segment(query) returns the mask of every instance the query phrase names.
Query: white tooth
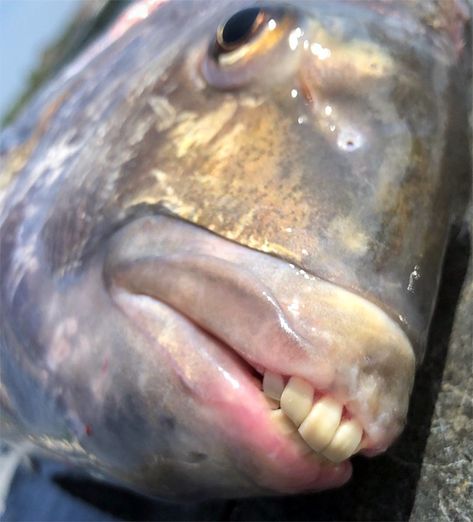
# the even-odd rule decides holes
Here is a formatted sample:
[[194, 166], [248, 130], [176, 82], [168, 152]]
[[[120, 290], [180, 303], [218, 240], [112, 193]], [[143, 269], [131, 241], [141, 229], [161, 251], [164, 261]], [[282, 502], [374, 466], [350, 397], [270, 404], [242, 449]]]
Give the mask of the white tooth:
[[317, 462], [322, 465], [327, 466], [332, 466], [333, 468], [333, 463], [327, 459], [322, 455], [322, 454], [314, 452], [311, 447], [311, 453], [307, 458], [315, 460]]
[[329, 397], [324, 397], [317, 401], [299, 428], [299, 432], [308, 445], [315, 451], [320, 451], [326, 447], [332, 439], [340, 423], [342, 412], [342, 406], [336, 401]]
[[296, 433], [296, 428], [292, 422], [281, 409], [276, 409], [271, 412], [270, 415], [274, 423], [277, 424], [278, 428], [283, 434], [287, 435], [291, 434]]
[[356, 451], [361, 441], [363, 431], [361, 426], [357, 421], [352, 419], [353, 420], [346, 420], [341, 423], [330, 443], [323, 451], [324, 456], [333, 462], [339, 463], [348, 458]]
[[297, 377], [291, 377], [288, 382], [281, 396], [281, 407], [288, 417], [293, 421], [296, 426], [299, 426], [311, 409], [313, 398], [313, 387], [306, 381]]
[[265, 370], [264, 369], [263, 367], [256, 364], [254, 364], [254, 367], [260, 375], [264, 375]]
[[297, 450], [298, 455], [304, 455], [313, 454], [313, 451], [296, 431], [292, 434], [289, 435], [289, 437], [295, 445]]
[[279, 401], [277, 401], [265, 395], [263, 395], [268, 405], [271, 410], [275, 410], [279, 409]]
[[284, 378], [280, 375], [276, 374], [266, 371], [263, 378], [263, 390], [264, 394], [273, 399], [279, 401], [282, 393], [284, 389]]
[[304, 441], [297, 431], [293, 423], [281, 409], [271, 411], [270, 415], [274, 423], [277, 425], [279, 430], [291, 440], [294, 444], [297, 450], [298, 454], [302, 455], [306, 455], [313, 452], [311, 448]]

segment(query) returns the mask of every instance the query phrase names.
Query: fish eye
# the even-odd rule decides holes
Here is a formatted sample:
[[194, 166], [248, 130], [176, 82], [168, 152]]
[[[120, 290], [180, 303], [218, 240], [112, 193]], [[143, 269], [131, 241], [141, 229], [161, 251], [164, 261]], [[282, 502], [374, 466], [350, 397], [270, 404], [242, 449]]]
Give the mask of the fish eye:
[[204, 77], [209, 84], [218, 88], [234, 88], [249, 82], [256, 77], [261, 68], [267, 61], [268, 56], [281, 44], [294, 22], [292, 14], [289, 10], [282, 7], [266, 6], [255, 6], [239, 10], [218, 25], [202, 63], [202, 72]]
[[261, 28], [265, 18], [264, 11], [258, 7], [254, 7], [241, 10], [236, 13], [227, 20], [224, 24], [219, 27], [216, 38], [216, 43], [219, 49], [223, 52], [229, 52], [240, 46], [257, 33]]

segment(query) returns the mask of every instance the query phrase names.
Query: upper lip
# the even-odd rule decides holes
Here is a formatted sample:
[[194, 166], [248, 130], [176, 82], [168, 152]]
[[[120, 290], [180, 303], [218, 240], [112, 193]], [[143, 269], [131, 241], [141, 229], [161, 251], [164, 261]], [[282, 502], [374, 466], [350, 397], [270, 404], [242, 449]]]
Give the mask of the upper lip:
[[[312, 372], [307, 366], [309, 343], [292, 328], [271, 291], [246, 270], [228, 261], [207, 255], [189, 254], [154, 255], [127, 261], [117, 261], [108, 271], [108, 284], [125, 289], [130, 293], [149, 296], [172, 307], [238, 353], [244, 360], [260, 371], [267, 370], [286, 375], [299, 373], [309, 381], [313, 380]], [[290, 360], [290, 370], [286, 362]]]

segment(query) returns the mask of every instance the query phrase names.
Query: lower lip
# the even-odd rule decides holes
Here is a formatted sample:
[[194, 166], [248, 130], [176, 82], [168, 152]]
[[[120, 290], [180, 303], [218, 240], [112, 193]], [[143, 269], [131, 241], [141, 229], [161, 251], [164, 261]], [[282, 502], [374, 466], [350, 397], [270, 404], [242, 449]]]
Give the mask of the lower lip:
[[[316, 454], [301, 454], [297, 445], [289, 438], [285, 434], [279, 433], [270, 416], [270, 410], [265, 401], [259, 388], [255, 385], [246, 385], [239, 390], [238, 402], [212, 404], [219, 411], [215, 418], [220, 430], [225, 434], [225, 439], [229, 441], [229, 447], [236, 448], [236, 454], [243, 447], [247, 455], [253, 458], [260, 470], [259, 479], [264, 486], [271, 490], [286, 493], [321, 490], [341, 486], [350, 478], [352, 470], [350, 462], [346, 461], [337, 465], [319, 460]], [[218, 398], [218, 392], [215, 388], [214, 392]], [[254, 461], [250, 465], [255, 466]]]

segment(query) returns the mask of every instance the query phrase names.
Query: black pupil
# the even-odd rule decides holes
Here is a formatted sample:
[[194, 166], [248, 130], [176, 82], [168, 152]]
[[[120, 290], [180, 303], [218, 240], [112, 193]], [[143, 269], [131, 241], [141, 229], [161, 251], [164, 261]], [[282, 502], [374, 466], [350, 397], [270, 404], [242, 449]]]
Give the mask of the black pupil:
[[250, 33], [257, 17], [262, 9], [254, 7], [256, 8], [249, 8], [241, 10], [232, 16], [226, 23], [223, 29], [222, 36], [224, 43], [229, 44], [235, 44]]

